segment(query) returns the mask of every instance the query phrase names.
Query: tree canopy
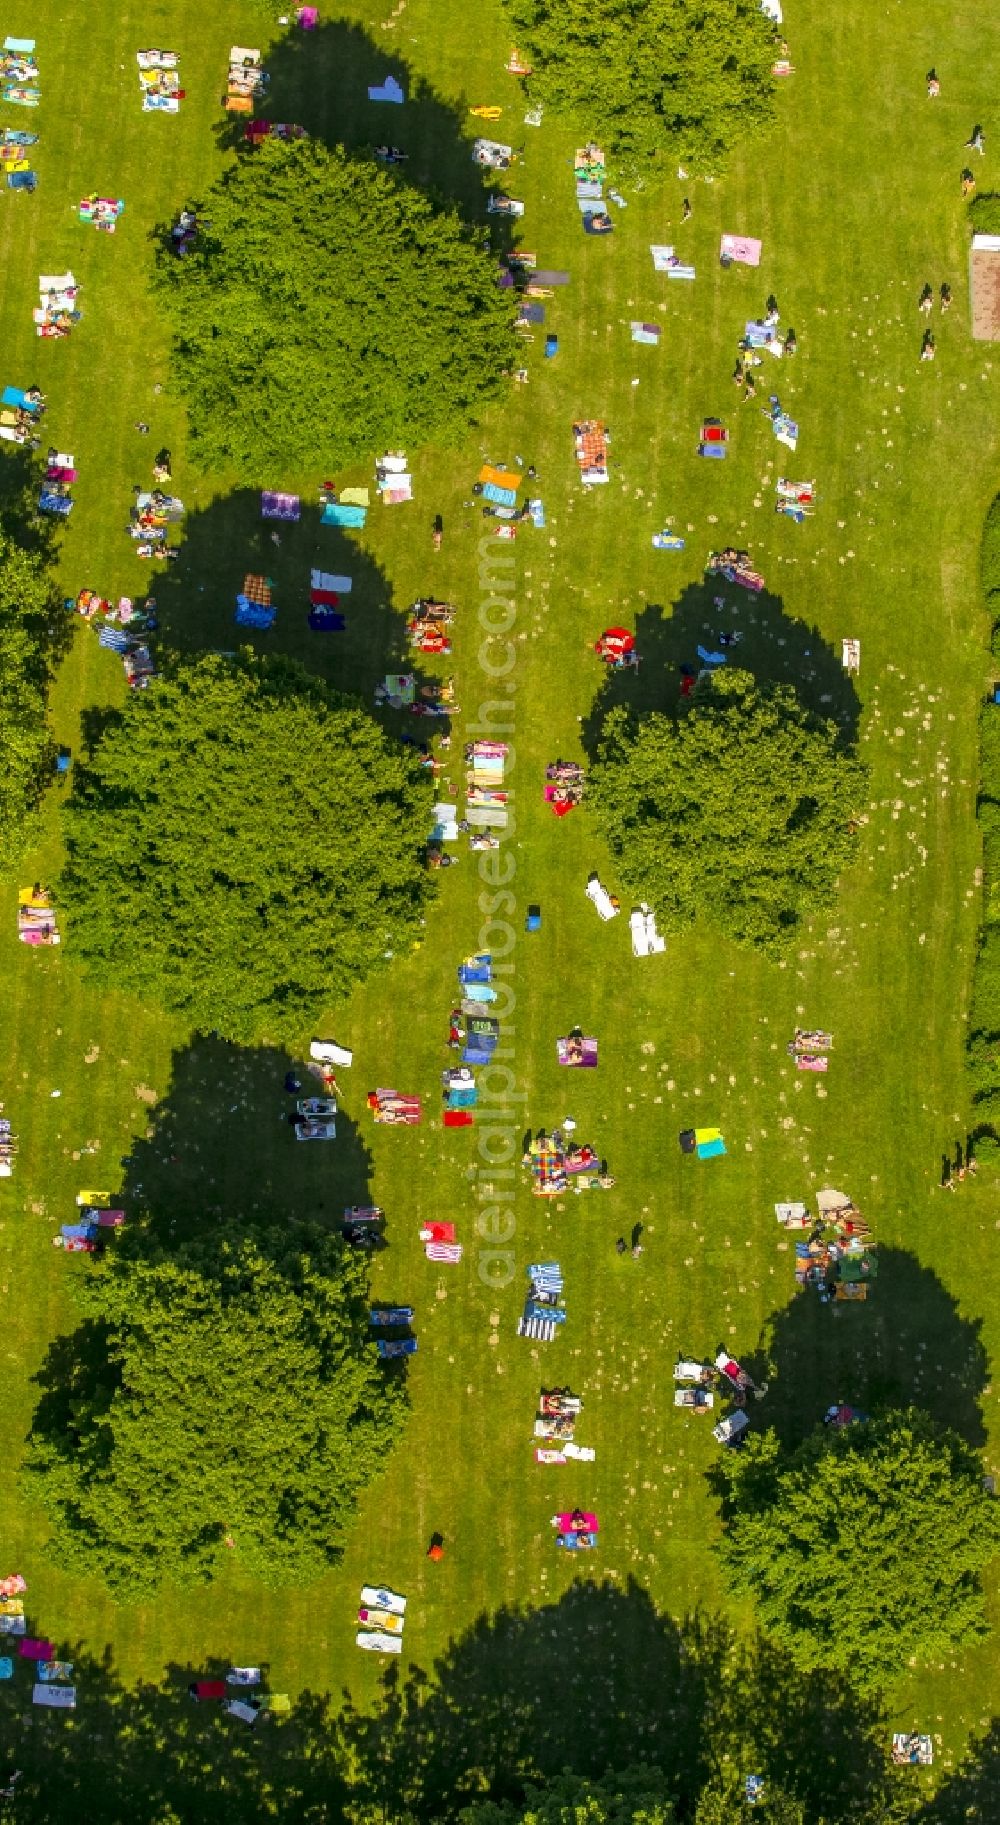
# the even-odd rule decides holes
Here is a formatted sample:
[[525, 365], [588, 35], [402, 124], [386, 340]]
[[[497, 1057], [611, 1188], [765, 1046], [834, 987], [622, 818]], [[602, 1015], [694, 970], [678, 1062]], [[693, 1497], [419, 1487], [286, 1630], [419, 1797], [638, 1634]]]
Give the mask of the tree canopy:
[[589, 1779], [567, 1772], [543, 1784], [529, 1784], [523, 1806], [482, 1801], [464, 1809], [460, 1816], [462, 1825], [674, 1825], [675, 1811], [661, 1774], [656, 1769], [642, 1766], [619, 1773], [609, 1774], [603, 1779]]
[[793, 936], [802, 920], [828, 903], [855, 847], [850, 824], [863, 796], [865, 769], [841, 744], [836, 725], [805, 710], [790, 687], [758, 685], [748, 672], [725, 669], [703, 680], [675, 714], [659, 712], [639, 717], [619, 708], [608, 714], [589, 799], [619, 864], [624, 884], [653, 906], [665, 929], [678, 929], [703, 916], [736, 941], [767, 947], [778, 947]]
[[46, 722], [46, 704], [55, 602], [40, 559], [23, 550], [0, 530], [0, 869], [10, 868], [29, 841], [29, 821], [44, 787], [53, 774], [55, 750]]
[[597, 137], [621, 157], [638, 160], [663, 151], [698, 168], [715, 170], [736, 144], [770, 120], [773, 105], [775, 30], [756, 0], [651, 0], [637, 8], [634, 0], [507, 0], [509, 14], [534, 65], [530, 93], [553, 107], [568, 106], [579, 113]]
[[719, 1548], [735, 1591], [753, 1596], [761, 1625], [785, 1647], [802, 1671], [825, 1667], [841, 1671], [867, 1690], [894, 1680], [911, 1662], [937, 1657], [988, 1632], [979, 1573], [1000, 1547], [1000, 1508], [983, 1489], [981, 1465], [975, 1453], [954, 1434], [938, 1430], [926, 1414], [906, 1410], [838, 1431], [819, 1430], [792, 1453], [783, 1456], [773, 1434], [751, 1439], [742, 1452], [728, 1454], [719, 1469], [727, 1487], [728, 1526]]
[[234, 465], [249, 485], [274, 486], [274, 477], [309, 470], [321, 474], [401, 441], [417, 443], [460, 433], [498, 389], [515, 353], [510, 301], [497, 285], [495, 265], [471, 228], [371, 160], [312, 142], [268, 141], [232, 165], [205, 200], [203, 225], [194, 248], [181, 260], [164, 250], [159, 263], [159, 285], [175, 332], [175, 372], [189, 407], [194, 452], [207, 469]]
[[67, 861], [59, 890], [68, 915], [67, 948], [84, 959], [99, 981], [139, 993], [184, 1013], [194, 1028], [243, 1041], [300, 1032], [332, 998], [346, 994], [414, 935], [428, 886], [423, 850], [430, 823], [431, 788], [410, 750], [389, 739], [365, 708], [334, 695], [295, 664], [244, 655], [235, 660], [205, 657], [133, 696], [99, 738], [66, 811]]
[[137, 1600], [164, 1584], [208, 1581], [231, 1550], [238, 1567], [271, 1586], [317, 1578], [337, 1560], [358, 1492], [375, 1476], [403, 1422], [403, 1382], [385, 1373], [369, 1335], [366, 1270], [360, 1257], [320, 1231], [266, 1232], [254, 1240], [237, 1228], [220, 1228], [173, 1255], [115, 1252], [77, 1282], [89, 1322], [75, 1338], [59, 1344], [51, 1392], [37, 1412], [27, 1460], [28, 1475], [53, 1524], [53, 1549], [64, 1568], [102, 1575], [115, 1594]]

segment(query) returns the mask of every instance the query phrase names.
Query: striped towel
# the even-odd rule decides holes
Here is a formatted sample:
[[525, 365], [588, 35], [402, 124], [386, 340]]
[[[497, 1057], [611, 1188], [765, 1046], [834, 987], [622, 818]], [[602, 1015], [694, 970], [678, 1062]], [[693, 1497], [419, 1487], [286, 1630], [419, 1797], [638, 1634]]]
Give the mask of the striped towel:
[[123, 631], [111, 626], [101, 626], [98, 635], [99, 645], [103, 647], [118, 653], [125, 653], [128, 649], [129, 643], [128, 638]]
[[432, 1243], [426, 1244], [425, 1249], [426, 1258], [432, 1261], [449, 1264], [457, 1264], [461, 1261], [463, 1253], [463, 1245], [456, 1244]]
[[552, 1321], [535, 1318], [521, 1318], [518, 1322], [517, 1335], [550, 1343], [555, 1337], [557, 1327]]

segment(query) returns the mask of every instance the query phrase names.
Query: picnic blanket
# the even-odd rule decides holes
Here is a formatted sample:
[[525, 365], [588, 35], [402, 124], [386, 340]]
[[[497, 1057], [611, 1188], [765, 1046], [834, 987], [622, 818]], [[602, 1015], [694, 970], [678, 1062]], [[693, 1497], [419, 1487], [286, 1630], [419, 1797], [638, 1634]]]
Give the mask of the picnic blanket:
[[661, 333], [659, 325], [637, 321], [631, 321], [631, 339], [633, 343], [646, 344], [658, 347]]
[[362, 529], [366, 522], [366, 509], [356, 505], [342, 503], [328, 502], [323, 506], [320, 524], [350, 529]]
[[368, 98], [370, 102], [383, 103], [402, 104], [405, 100], [404, 90], [395, 78], [389, 73], [382, 84], [368, 86]]
[[598, 1063], [598, 1042], [596, 1037], [585, 1037], [574, 1044], [572, 1037], [563, 1037], [556, 1040], [558, 1061], [560, 1065], [579, 1068], [596, 1067]]
[[721, 238], [720, 249], [720, 259], [727, 263], [739, 263], [754, 267], [759, 266], [762, 252], [762, 241], [751, 237], [724, 233]]
[[301, 506], [299, 496], [283, 492], [263, 491], [261, 497], [261, 514], [264, 519], [296, 522], [300, 519]]

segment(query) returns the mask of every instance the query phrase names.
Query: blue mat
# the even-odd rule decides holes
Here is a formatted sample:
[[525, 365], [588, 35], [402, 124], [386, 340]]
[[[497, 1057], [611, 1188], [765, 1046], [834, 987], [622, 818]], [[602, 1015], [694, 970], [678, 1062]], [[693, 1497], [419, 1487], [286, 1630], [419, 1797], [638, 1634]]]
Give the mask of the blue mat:
[[367, 509], [360, 506], [327, 503], [323, 508], [320, 524], [357, 529], [365, 527]]

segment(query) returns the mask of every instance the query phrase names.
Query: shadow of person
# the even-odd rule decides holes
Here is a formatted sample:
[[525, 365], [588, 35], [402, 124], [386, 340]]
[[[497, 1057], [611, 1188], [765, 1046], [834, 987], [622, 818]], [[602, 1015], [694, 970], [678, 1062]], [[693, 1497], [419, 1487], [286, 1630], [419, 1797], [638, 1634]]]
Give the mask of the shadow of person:
[[[302, 126], [310, 137], [352, 152], [374, 152], [375, 146], [393, 146], [406, 155], [404, 163], [389, 166], [401, 184], [421, 188], [439, 202], [454, 207], [467, 222], [485, 224], [488, 191], [507, 188], [508, 174], [486, 172], [472, 160], [472, 141], [481, 134], [503, 138], [499, 128], [471, 120], [461, 104], [447, 100], [386, 43], [376, 41], [361, 27], [343, 20], [323, 20], [313, 32], [289, 31], [266, 50], [264, 60], [269, 78], [268, 92], [258, 108], [261, 118]], [[218, 130], [222, 145], [249, 147], [245, 119], [226, 115]], [[388, 75], [401, 87], [406, 100], [400, 105], [369, 101], [368, 89], [383, 85]], [[495, 245], [509, 244], [509, 219], [489, 217]]]
[[[338, 1228], [346, 1208], [371, 1203], [372, 1155], [353, 1121], [338, 1106], [335, 1141], [298, 1144], [291, 1121], [298, 1097], [324, 1094], [323, 1085], [301, 1062], [277, 1047], [240, 1047], [213, 1036], [200, 1036], [174, 1054], [169, 1090], [152, 1111], [146, 1135], [136, 1140], [125, 1161], [121, 1200], [130, 1220], [114, 1244], [126, 1252], [173, 1251], [204, 1231], [207, 1224], [239, 1220], [246, 1229], [268, 1229], [276, 1220]], [[285, 1088], [286, 1078], [302, 1085], [298, 1093]]]
[[853, 1694], [842, 1679], [801, 1676], [774, 1646], [740, 1638], [725, 1619], [698, 1614], [678, 1623], [656, 1611], [647, 1593], [631, 1578], [623, 1590], [609, 1583], [577, 1583], [558, 1602], [533, 1611], [509, 1607], [479, 1621], [440, 1658], [430, 1676], [418, 1669], [402, 1680], [395, 1667], [386, 1674], [381, 1704], [372, 1714], [344, 1711], [345, 1743], [357, 1759], [361, 1790], [426, 1823], [453, 1818], [474, 1798], [523, 1803], [525, 1784], [570, 1770], [581, 1776], [598, 1777], [646, 1762], [661, 1771], [665, 1793], [677, 1796], [679, 1819], [693, 1818], [699, 1791], [717, 1760], [752, 1742], [762, 1772], [811, 1801], [817, 1817], [823, 1800], [830, 1816], [848, 1819], [856, 1799], [877, 1789], [884, 1769], [877, 1710]]
[[[888, 1408], [919, 1407], [975, 1447], [982, 1447], [986, 1436], [980, 1402], [989, 1376], [980, 1320], [962, 1316], [957, 1302], [931, 1269], [922, 1265], [912, 1253], [895, 1245], [878, 1247], [878, 1275], [865, 1302], [854, 1305], [822, 1304], [814, 1288], [801, 1288], [786, 1307], [771, 1318], [758, 1350], [745, 1359], [754, 1380], [768, 1382], [766, 1402], [757, 1410], [760, 1421], [773, 1428], [784, 1447], [796, 1446], [820, 1423], [829, 1405], [845, 1403], [872, 1415]], [[793, 1257], [788, 1253], [788, 1272], [791, 1277]]]
[[[672, 608], [650, 603], [642, 608], [635, 620], [636, 646], [641, 662], [638, 668], [606, 672], [583, 726], [583, 747], [592, 763], [598, 756], [605, 719], [611, 709], [623, 704], [641, 715], [656, 711], [671, 712], [681, 707], [684, 670], [693, 677], [707, 662], [699, 653], [717, 655], [729, 665], [750, 672], [760, 684], [792, 685], [802, 706], [838, 724], [842, 748], [852, 751], [857, 742], [861, 706], [853, 682], [819, 630], [786, 614], [781, 598], [769, 592], [752, 593], [712, 576], [686, 587]], [[595, 642], [604, 629], [594, 624]]]

